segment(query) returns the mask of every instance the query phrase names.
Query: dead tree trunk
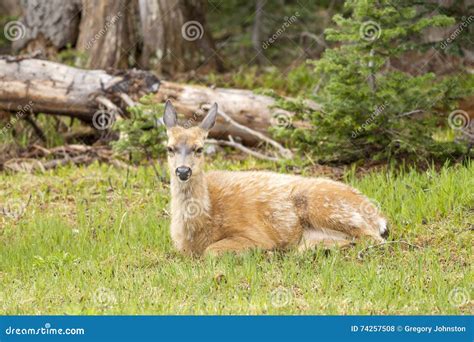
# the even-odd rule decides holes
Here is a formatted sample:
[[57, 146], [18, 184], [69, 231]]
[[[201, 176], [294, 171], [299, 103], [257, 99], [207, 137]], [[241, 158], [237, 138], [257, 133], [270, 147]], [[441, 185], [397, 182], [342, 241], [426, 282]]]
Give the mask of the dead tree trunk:
[[4, 15], [16, 17], [20, 16], [22, 12], [21, 4], [16, 0], [0, 0], [0, 12]]
[[[140, 67], [153, 69], [159, 72], [171, 75], [177, 73], [199, 68], [222, 69], [222, 63], [215, 47], [210, 31], [207, 27], [205, 13], [206, 13], [205, 2], [197, 0], [139, 0], [139, 4], [141, 37], [143, 42], [142, 52], [139, 60]], [[203, 56], [204, 60], [199, 58]]]
[[264, 0], [255, 0], [255, 15], [252, 33], [252, 44], [255, 51], [257, 53], [256, 60], [259, 64], [262, 64], [264, 60], [261, 38], [262, 20], [262, 16], [264, 9]]
[[162, 51], [160, 48], [164, 39], [162, 32], [161, 25], [157, 24], [160, 14], [160, 8], [157, 0], [139, 0], [139, 6], [140, 26], [139, 35], [142, 42], [143, 40], [143, 45], [139, 60], [139, 63], [142, 68], [155, 69], [161, 59]]
[[14, 52], [22, 51], [29, 53], [40, 49], [46, 57], [54, 57], [58, 51], [69, 44], [74, 45], [77, 40], [80, 17], [81, 5], [80, 0], [65, 1], [59, 0], [39, 1], [25, 0], [21, 2], [22, 6], [23, 15], [20, 19], [22, 26], [18, 27], [17, 35], [14, 40], [12, 47]]
[[[203, 57], [204, 57], [204, 61], [198, 61], [199, 64], [192, 67], [197, 68], [201, 67], [209, 69], [216, 69], [219, 71], [223, 71], [223, 65], [222, 58], [216, 48], [214, 40], [208, 27], [206, 17], [207, 5], [206, 1], [198, 0], [181, 0], [180, 3], [184, 16], [187, 20], [187, 24], [194, 22], [201, 24], [202, 32], [202, 37], [194, 41], [196, 46], [200, 50]], [[183, 36], [187, 33], [186, 32], [183, 27], [181, 31]]]
[[103, 69], [108, 68], [127, 68], [129, 64], [129, 59], [135, 58], [138, 43], [137, 40], [135, 22], [136, 21], [137, 9], [135, 1], [131, 0], [118, 0], [114, 1], [92, 0], [82, 0], [82, 17], [79, 36], [77, 43], [77, 48], [88, 56], [86, 66], [89, 68]]
[[69, 1], [55, 0], [46, 1], [24, 0], [22, 4], [24, 14], [18, 27], [12, 27], [12, 34], [18, 35], [12, 39], [14, 52], [22, 51], [30, 53], [41, 49], [43, 56], [54, 59], [58, 51], [70, 44], [86, 56], [85, 67], [98, 69], [113, 68], [126, 68], [137, 65], [142, 69], [152, 69], [169, 75], [194, 69], [213, 69], [222, 70], [222, 63], [206, 22], [206, 2], [199, 0], [119, 0], [114, 1], [96, 0], [73, 0]]
[[146, 5], [146, 9], [153, 12], [152, 16], [157, 18], [153, 21], [144, 18], [146, 14], [142, 13], [142, 18], [145, 19], [142, 23], [142, 33], [146, 55], [141, 58], [141, 62], [147, 67], [152, 67], [160, 73], [166, 73], [171, 74], [184, 71], [185, 67], [186, 54], [191, 54], [191, 51], [187, 51], [187, 47], [181, 33], [181, 28], [184, 24], [184, 18], [179, 5], [179, 0], [146, 0], [139, 3]]

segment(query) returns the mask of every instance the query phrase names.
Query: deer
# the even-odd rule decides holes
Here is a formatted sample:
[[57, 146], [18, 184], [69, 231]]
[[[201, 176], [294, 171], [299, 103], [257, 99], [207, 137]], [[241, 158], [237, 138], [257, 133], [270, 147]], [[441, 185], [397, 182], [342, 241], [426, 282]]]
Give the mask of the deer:
[[213, 104], [200, 124], [192, 127], [183, 127], [178, 124], [178, 115], [171, 102], [167, 99], [162, 120], [167, 131], [167, 160], [170, 172], [171, 216], [170, 234], [175, 247], [181, 253], [194, 256], [209, 255], [220, 255], [227, 252], [240, 254], [253, 249], [270, 250], [284, 250], [293, 249], [304, 251], [318, 247], [331, 248], [353, 245], [360, 238], [368, 238], [382, 243], [388, 235], [387, 220], [376, 205], [359, 191], [349, 185], [326, 178], [315, 178], [264, 171], [205, 171], [204, 144], [209, 133], [215, 124], [218, 113], [218, 103]]

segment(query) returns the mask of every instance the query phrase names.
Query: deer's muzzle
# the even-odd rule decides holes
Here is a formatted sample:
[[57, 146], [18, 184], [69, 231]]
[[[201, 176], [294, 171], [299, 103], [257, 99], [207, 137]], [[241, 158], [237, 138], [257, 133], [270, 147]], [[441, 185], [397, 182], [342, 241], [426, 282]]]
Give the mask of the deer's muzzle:
[[191, 168], [185, 166], [181, 166], [176, 169], [176, 174], [181, 181], [188, 181], [192, 174], [192, 172]]

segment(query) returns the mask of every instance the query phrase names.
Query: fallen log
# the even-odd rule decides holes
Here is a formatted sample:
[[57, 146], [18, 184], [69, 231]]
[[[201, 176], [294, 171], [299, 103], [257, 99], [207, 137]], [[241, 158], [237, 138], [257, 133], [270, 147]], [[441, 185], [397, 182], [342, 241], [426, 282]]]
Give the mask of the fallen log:
[[[276, 100], [270, 96], [260, 95], [248, 90], [221, 88], [212, 88], [196, 85], [191, 85], [162, 81], [160, 86], [160, 90], [156, 95], [157, 101], [163, 102], [170, 98], [178, 112], [185, 116], [185, 120], [184, 124], [190, 126], [194, 125], [201, 120], [201, 116], [205, 114], [209, 104], [217, 102], [220, 110], [240, 124], [263, 134], [268, 135], [268, 129], [273, 125], [287, 125], [291, 124], [293, 113], [276, 107]], [[262, 141], [246, 130], [231, 124], [222, 117], [219, 116], [211, 134], [212, 137], [226, 140], [229, 135], [241, 140], [245, 145], [254, 145]]]
[[161, 103], [170, 98], [180, 114], [184, 114], [185, 120], [184, 124], [190, 126], [197, 124], [211, 103], [217, 102], [221, 111], [233, 120], [237, 125], [226, 119], [224, 115], [219, 116], [217, 123], [211, 134], [211, 138], [223, 139], [227, 140], [230, 135], [238, 142], [251, 146], [260, 143], [261, 139], [246, 128], [268, 136], [268, 129], [273, 125], [288, 125], [292, 123], [292, 113], [277, 107], [275, 99], [269, 96], [259, 95], [247, 90], [216, 88], [159, 81], [151, 72], [135, 70], [114, 72], [102, 70], [85, 70], [53, 62], [22, 56], [0, 56], [0, 109], [15, 114], [20, 118], [33, 113], [40, 113], [73, 117], [88, 123], [93, 122], [94, 114], [104, 109], [126, 114], [126, 107], [134, 104], [142, 95], [156, 92], [156, 100]]
[[20, 57], [2, 56], [0, 60], [0, 109], [12, 113], [27, 114], [22, 112], [26, 106], [31, 113], [41, 113], [57, 115], [64, 115], [81, 119], [86, 122], [92, 122], [94, 114], [101, 106], [99, 99], [107, 99], [119, 109], [125, 113], [127, 105], [120, 97], [120, 93], [125, 93], [134, 98], [138, 98], [148, 93], [158, 91], [159, 81], [151, 72], [132, 70], [114, 73], [109, 73], [103, 70], [85, 70], [61, 64], [43, 60]]

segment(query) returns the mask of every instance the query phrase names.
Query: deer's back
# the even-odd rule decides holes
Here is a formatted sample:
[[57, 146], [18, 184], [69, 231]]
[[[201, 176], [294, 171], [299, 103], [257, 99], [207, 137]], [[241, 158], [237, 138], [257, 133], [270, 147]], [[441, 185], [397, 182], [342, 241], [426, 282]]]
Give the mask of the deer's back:
[[308, 222], [308, 210], [314, 210], [317, 201], [328, 197], [337, 192], [357, 193], [346, 185], [323, 178], [310, 178], [267, 172], [252, 171], [248, 172], [213, 171], [206, 174], [207, 181], [211, 203], [211, 220], [216, 240], [235, 235], [244, 235], [249, 238], [268, 243], [267, 248], [284, 246], [297, 243]]

